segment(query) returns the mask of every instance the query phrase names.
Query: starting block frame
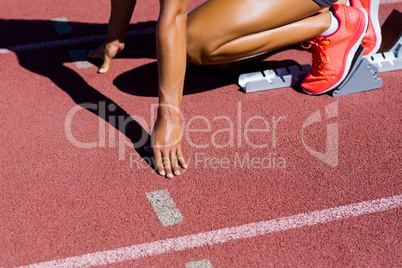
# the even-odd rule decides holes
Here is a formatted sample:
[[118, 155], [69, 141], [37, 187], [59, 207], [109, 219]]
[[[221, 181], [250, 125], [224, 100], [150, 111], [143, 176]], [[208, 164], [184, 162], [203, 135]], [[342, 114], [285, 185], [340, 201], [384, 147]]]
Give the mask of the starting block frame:
[[379, 72], [384, 72], [398, 70], [402, 69], [402, 35], [393, 47], [392, 47], [390, 51], [383, 53], [378, 53], [369, 58], [368, 57], [369, 62], [378, 68]]
[[304, 65], [294, 65], [287, 67], [275, 69], [269, 69], [264, 71], [241, 74], [238, 81], [239, 86], [247, 93], [280, 88], [287, 87], [295, 86], [300, 84], [311, 68], [312, 67], [308, 64]]

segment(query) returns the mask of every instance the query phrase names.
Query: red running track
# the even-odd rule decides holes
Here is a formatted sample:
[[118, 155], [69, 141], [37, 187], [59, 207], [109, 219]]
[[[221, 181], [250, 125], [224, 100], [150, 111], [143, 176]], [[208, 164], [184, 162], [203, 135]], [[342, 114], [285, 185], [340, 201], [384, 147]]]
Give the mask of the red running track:
[[[79, 59], [80, 53], [99, 46], [106, 30], [109, 8], [108, 1], [21, 1], [5, 1], [6, 8], [0, 10], [0, 37], [1, 116], [0, 267], [12, 267], [36, 264], [40, 267], [54, 266], [56, 261], [62, 266], [92, 264], [110, 267], [200, 267], [333, 266], [339, 267], [350, 266], [398, 267], [402, 265], [401, 230], [401, 71], [379, 73], [384, 82], [381, 89], [335, 98], [325, 95], [314, 97], [303, 94], [297, 89], [287, 88], [251, 94], [242, 93], [236, 84], [237, 74], [223, 74], [208, 68], [189, 65], [182, 108], [185, 128], [184, 149], [191, 167], [180, 177], [170, 180], [158, 176], [148, 164], [149, 156], [130, 146], [150, 134], [156, 102], [156, 70], [153, 29], [158, 12], [156, 0], [140, 1], [135, 11], [125, 51], [113, 61], [111, 70], [105, 75], [96, 74], [97, 67]], [[281, 66], [296, 63], [310, 63], [310, 52], [293, 47], [272, 56], [258, 66]], [[380, 7], [381, 18], [386, 19], [393, 9], [402, 10], [401, 2], [384, 3]], [[322, 120], [307, 126], [313, 115], [319, 114]], [[66, 18], [68, 22], [62, 23], [54, 24], [54, 18]], [[329, 143], [327, 158], [319, 158], [326, 150]], [[192, 8], [203, 1], [192, 1]], [[263, 129], [258, 133], [244, 130]], [[197, 127], [204, 132], [190, 132]]]

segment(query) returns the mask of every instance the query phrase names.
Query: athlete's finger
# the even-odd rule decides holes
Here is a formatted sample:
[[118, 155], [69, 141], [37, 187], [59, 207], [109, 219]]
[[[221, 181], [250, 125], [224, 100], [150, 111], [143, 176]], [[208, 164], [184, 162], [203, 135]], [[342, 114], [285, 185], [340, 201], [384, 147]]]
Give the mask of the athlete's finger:
[[174, 177], [172, 172], [170, 158], [169, 153], [165, 151], [166, 152], [162, 152], [162, 164], [164, 169], [166, 173], [167, 178], [172, 179]]
[[155, 150], [153, 151], [154, 155], [155, 163], [157, 170], [160, 175], [164, 176], [166, 175], [162, 162], [162, 156], [160, 151], [159, 150]]
[[178, 162], [178, 159], [176, 153], [173, 151], [171, 151], [170, 156], [171, 165], [173, 170], [174, 175], [180, 175], [180, 170]]
[[106, 56], [104, 59], [104, 61], [102, 65], [98, 71], [98, 73], [103, 74], [107, 72], [108, 71], [111, 59], [112, 58], [110, 58]]
[[181, 148], [181, 146], [178, 146], [177, 151], [177, 157], [181, 167], [186, 168], [184, 169], [188, 168], [188, 166], [184, 158]]

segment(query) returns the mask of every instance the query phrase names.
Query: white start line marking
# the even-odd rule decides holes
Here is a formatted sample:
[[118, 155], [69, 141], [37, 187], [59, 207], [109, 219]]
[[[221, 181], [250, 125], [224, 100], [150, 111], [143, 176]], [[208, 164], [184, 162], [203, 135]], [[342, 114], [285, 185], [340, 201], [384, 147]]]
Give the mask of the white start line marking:
[[126, 261], [130, 261], [149, 256], [153, 256], [192, 249], [205, 246], [219, 244], [231, 241], [255, 237], [302, 227], [311, 226], [359, 216], [369, 214], [387, 211], [402, 206], [402, 195], [397, 195], [391, 197], [368, 201], [306, 213], [270, 220], [238, 226], [178, 237], [121, 248], [93, 253], [25, 266], [23, 267], [35, 267], [39, 268], [48, 267], [85, 267], [107, 265]]

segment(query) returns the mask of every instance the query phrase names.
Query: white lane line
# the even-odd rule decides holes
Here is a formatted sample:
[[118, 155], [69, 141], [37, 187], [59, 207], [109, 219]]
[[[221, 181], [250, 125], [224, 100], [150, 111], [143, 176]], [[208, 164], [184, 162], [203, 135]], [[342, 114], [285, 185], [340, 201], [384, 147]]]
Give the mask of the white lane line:
[[69, 53], [70, 57], [73, 59], [75, 66], [79, 69], [89, 68], [93, 66], [90, 62], [87, 61], [87, 58], [86, 51], [82, 49], [83, 50], [70, 50]]
[[160, 190], [152, 192], [145, 193], [157, 215], [163, 226], [168, 226], [173, 225], [179, 223], [183, 221], [183, 217], [179, 210], [177, 209], [176, 205], [167, 190]]
[[145, 257], [186, 250], [209, 245], [213, 245], [236, 240], [260, 236], [277, 232], [335, 221], [363, 215], [387, 211], [396, 208], [402, 207], [402, 193], [401, 195], [337, 207], [333, 208], [290, 216], [277, 219], [247, 224], [239, 226], [190, 235], [173, 238], [121, 248], [62, 259], [30, 265], [25, 267], [37, 268], [52, 267], [85, 267], [107, 265], [126, 261], [130, 261]]
[[[106, 38], [106, 33], [101, 35], [97, 35], [82, 37], [67, 39], [42, 42], [24, 45], [14, 46], [0, 49], [0, 54], [6, 54], [12, 52], [21, 52], [33, 50], [51, 48], [71, 45], [82, 44], [97, 41], [104, 41]], [[155, 28], [147, 28], [146, 29], [134, 30], [127, 32], [127, 36], [138, 36], [151, 34], [155, 33]]]
[[73, 31], [73, 29], [68, 21], [66, 17], [62, 17], [60, 18], [56, 18], [52, 19], [53, 24], [56, 30], [60, 35], [70, 33], [74, 32]]
[[211, 262], [207, 259], [203, 259], [205, 260], [190, 262], [185, 264], [185, 267], [188, 268], [213, 268], [213, 266]]

